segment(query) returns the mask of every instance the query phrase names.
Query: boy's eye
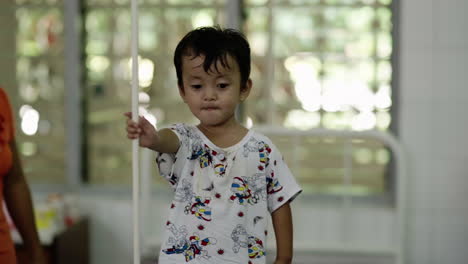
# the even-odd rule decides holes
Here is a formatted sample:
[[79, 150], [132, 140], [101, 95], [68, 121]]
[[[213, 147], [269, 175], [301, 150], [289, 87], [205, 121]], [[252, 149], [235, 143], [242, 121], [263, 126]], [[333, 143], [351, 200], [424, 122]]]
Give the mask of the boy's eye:
[[230, 85], [227, 83], [221, 83], [217, 85], [219, 88], [225, 88]]
[[190, 86], [194, 89], [199, 89], [203, 86], [198, 84], [196, 85], [192, 85]]

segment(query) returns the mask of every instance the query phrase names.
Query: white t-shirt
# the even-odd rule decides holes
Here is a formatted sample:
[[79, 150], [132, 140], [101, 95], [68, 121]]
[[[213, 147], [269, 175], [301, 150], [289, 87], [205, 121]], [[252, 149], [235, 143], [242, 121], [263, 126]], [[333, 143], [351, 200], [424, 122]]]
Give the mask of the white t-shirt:
[[251, 130], [247, 134], [239, 143], [228, 148], [220, 148], [213, 144], [198, 128], [184, 124], [177, 124], [171, 127], [180, 140], [180, 148], [176, 154], [161, 153], [157, 159], [160, 174], [169, 181], [175, 192], [173, 201], [170, 206], [159, 257], [159, 264], [179, 263], [202, 264], [211, 263], [216, 264], [225, 263], [266, 264], [265, 252], [268, 221], [271, 213], [287, 202], [292, 200], [302, 191], [285, 163], [281, 154], [267, 137]]

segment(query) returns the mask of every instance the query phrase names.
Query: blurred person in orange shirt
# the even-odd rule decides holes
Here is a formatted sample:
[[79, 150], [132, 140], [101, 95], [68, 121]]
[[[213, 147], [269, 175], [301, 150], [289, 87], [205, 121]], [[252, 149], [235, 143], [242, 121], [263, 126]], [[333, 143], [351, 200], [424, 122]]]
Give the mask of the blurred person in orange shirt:
[[[14, 223], [22, 238], [24, 247], [28, 253], [29, 260], [28, 263], [35, 264], [46, 264], [46, 260], [40, 242], [35, 224], [33, 208], [30, 191], [22, 169], [21, 163], [17, 149], [14, 133], [14, 121], [12, 113], [12, 109], [7, 96], [3, 89], [0, 86], [0, 201], [5, 203], [9, 213]], [[0, 209], [0, 264], [15, 264], [17, 263], [14, 245], [10, 233], [10, 229], [4, 212]]]

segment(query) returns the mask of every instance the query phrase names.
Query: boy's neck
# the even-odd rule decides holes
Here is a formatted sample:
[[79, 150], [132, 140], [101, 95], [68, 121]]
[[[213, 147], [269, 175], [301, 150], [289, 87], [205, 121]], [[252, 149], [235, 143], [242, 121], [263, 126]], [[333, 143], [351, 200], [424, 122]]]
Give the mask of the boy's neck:
[[202, 124], [197, 125], [197, 128], [212, 142], [219, 147], [226, 148], [234, 145], [241, 141], [248, 132], [248, 129], [244, 127], [236, 121], [220, 126], [206, 126]]

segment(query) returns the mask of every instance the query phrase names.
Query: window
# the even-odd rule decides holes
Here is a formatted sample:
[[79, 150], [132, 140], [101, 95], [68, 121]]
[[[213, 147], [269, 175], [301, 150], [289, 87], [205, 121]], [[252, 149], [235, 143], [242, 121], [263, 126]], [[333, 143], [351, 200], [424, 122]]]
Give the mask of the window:
[[[242, 6], [246, 15], [242, 28], [251, 43], [253, 63], [252, 72], [254, 87], [243, 112], [248, 123], [255, 125], [274, 125], [300, 129], [318, 128], [363, 130], [368, 129], [389, 130], [392, 123], [392, 81], [393, 27], [392, 0], [244, 0]], [[16, 112], [20, 147], [28, 177], [34, 181], [65, 182], [65, 112], [64, 101], [65, 89], [64, 81], [63, 0], [17, 0], [14, 4], [17, 21], [17, 87], [6, 87], [13, 98]], [[129, 184], [131, 180], [131, 143], [125, 137], [122, 112], [130, 109], [130, 0], [87, 0], [82, 3], [83, 32], [84, 109], [87, 167], [87, 181], [92, 184]], [[225, 26], [227, 0], [140, 0], [140, 48], [140, 97], [143, 113], [160, 127], [175, 122], [195, 122], [185, 105], [179, 98], [172, 58], [176, 44], [187, 31], [199, 26], [219, 24]], [[350, 190], [339, 190], [341, 168], [332, 165], [341, 162], [342, 142], [310, 138], [302, 140], [301, 151], [308, 154], [301, 157], [296, 175], [311, 193], [348, 193], [365, 195], [385, 192], [388, 188], [391, 154], [381, 143], [365, 140], [353, 141], [354, 183]], [[285, 138], [273, 138], [286, 155], [293, 150]], [[312, 163], [314, 168], [305, 170]]]
[[61, 1], [51, 0], [17, 0], [15, 4], [15, 12], [17, 24], [16, 45], [16, 74], [17, 88], [11, 87], [6, 87], [16, 108], [14, 109], [15, 113], [19, 150], [22, 156], [24, 169], [28, 177], [32, 182], [63, 183], [65, 179], [65, 160], [63, 155], [66, 151], [64, 146], [65, 136], [64, 117], [64, 89], [63, 52], [64, 48], [63, 33], [63, 9]]
[[[247, 18], [243, 27], [251, 43], [253, 56], [252, 76], [254, 87], [246, 104], [247, 122], [256, 125], [276, 125], [299, 129], [317, 128], [363, 130], [372, 129], [388, 131], [391, 123], [392, 91], [392, 19], [391, 0], [247, 0], [245, 6]], [[291, 149], [291, 140], [276, 138], [277, 143], [287, 152], [300, 152], [304, 154], [297, 161], [300, 165], [294, 173], [311, 193], [346, 193], [358, 195], [366, 195], [385, 192], [388, 187], [386, 177], [391, 159], [389, 152], [381, 143], [364, 140], [354, 141], [352, 154], [354, 165], [352, 189], [342, 190], [342, 143], [329, 141], [318, 138], [307, 138], [298, 149]]]

